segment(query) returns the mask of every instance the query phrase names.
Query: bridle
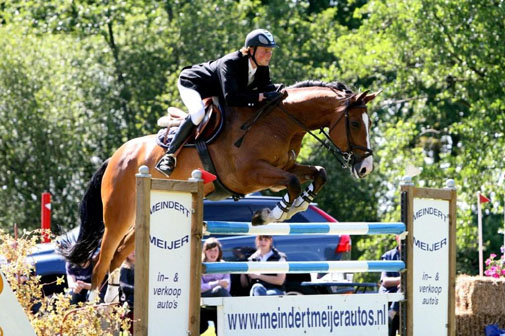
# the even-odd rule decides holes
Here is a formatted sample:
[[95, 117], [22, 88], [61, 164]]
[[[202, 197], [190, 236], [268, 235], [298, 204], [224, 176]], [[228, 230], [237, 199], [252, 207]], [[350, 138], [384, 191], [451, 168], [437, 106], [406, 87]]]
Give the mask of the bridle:
[[[282, 111], [301, 128], [313, 137], [336, 158], [344, 169], [352, 167], [355, 163], [363, 161], [367, 157], [373, 155], [373, 150], [369, 148], [355, 144], [352, 139], [350, 129], [349, 110], [352, 108], [366, 108], [366, 105], [362, 102], [350, 103], [349, 97], [346, 101], [346, 106], [342, 114], [329, 128], [329, 133], [325, 132], [323, 127], [320, 128], [320, 132], [326, 139], [324, 140], [320, 138], [309, 129], [298, 119], [286, 110], [281, 104], [277, 104], [277, 107]], [[345, 118], [346, 134], [349, 151], [342, 151], [333, 141], [329, 135], [331, 132], [344, 116]], [[364, 151], [364, 155], [355, 155], [353, 151], [357, 149]]]

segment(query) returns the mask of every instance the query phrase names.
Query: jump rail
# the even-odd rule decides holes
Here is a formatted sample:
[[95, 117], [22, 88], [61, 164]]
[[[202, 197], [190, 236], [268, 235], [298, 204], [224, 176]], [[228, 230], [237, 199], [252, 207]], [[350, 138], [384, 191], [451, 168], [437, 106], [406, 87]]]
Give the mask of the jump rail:
[[244, 273], [299, 273], [322, 272], [400, 272], [405, 269], [405, 265], [403, 261], [328, 261], [326, 262], [278, 262], [274, 263], [270, 262], [218, 262], [202, 263], [202, 273], [210, 274], [221, 273], [239, 274]]
[[345, 234], [354, 235], [399, 234], [405, 232], [406, 228], [405, 224], [401, 222], [352, 222], [330, 223], [277, 223], [260, 226], [254, 226], [248, 223], [238, 222], [208, 221], [204, 223], [205, 234], [217, 234], [234, 235], [238, 234], [251, 235], [335, 235]]

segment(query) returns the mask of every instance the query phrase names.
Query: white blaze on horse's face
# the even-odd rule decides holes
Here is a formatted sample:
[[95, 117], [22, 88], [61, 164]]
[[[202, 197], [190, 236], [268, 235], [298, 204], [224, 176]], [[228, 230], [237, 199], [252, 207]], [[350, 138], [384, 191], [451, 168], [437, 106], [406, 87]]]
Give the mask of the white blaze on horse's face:
[[[357, 163], [353, 166], [351, 170], [353, 175], [357, 178], [362, 178], [368, 175], [373, 171], [373, 156], [369, 155], [362, 161]], [[367, 113], [362, 114], [363, 123], [365, 127], [367, 148], [371, 149], [370, 138], [370, 121], [369, 117]]]

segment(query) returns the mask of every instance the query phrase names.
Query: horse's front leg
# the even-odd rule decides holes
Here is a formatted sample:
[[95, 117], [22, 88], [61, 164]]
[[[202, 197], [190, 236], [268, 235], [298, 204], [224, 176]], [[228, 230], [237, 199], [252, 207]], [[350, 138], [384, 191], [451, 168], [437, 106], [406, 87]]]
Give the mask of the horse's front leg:
[[255, 184], [270, 187], [268, 188], [286, 187], [288, 191], [273, 209], [264, 209], [256, 212], [253, 216], [252, 221], [252, 225], [260, 225], [275, 222], [281, 222], [287, 219], [288, 217], [289, 210], [294, 200], [301, 194], [301, 184], [297, 176], [294, 174], [272, 166], [265, 162], [261, 167], [254, 169], [255, 173], [253, 177]]
[[308, 206], [312, 202], [327, 180], [327, 176], [326, 172], [324, 168], [320, 166], [305, 166], [296, 164], [294, 167], [289, 170], [289, 171], [297, 176], [301, 183], [304, 183], [305, 181], [312, 180], [312, 182], [306, 188], [301, 195], [296, 198], [288, 211], [286, 220], [289, 219], [297, 213], [307, 210]]

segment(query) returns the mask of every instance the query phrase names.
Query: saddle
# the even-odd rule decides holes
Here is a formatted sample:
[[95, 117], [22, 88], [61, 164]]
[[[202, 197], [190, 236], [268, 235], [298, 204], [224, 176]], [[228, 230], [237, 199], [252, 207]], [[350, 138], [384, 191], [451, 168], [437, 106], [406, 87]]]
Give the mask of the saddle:
[[[203, 99], [206, 113], [203, 120], [197, 128], [195, 133], [189, 137], [184, 146], [187, 147], [195, 147], [197, 141], [203, 141], [208, 144], [215, 140], [222, 130], [224, 123], [224, 116], [222, 110], [218, 107], [218, 103], [214, 102], [212, 98]], [[170, 107], [167, 111], [168, 115], [158, 118], [157, 125], [163, 128], [157, 133], [157, 144], [166, 149], [169, 145], [178, 128], [187, 115], [188, 114], [176, 107]]]
[[[237, 200], [245, 196], [235, 192], [223, 184], [217, 172], [214, 164], [207, 147], [221, 132], [223, 128], [225, 118], [223, 109], [218, 107], [219, 105], [217, 98], [205, 98], [204, 103], [206, 112], [204, 118], [198, 127], [194, 135], [191, 135], [184, 146], [187, 147], [196, 147], [196, 148], [205, 170], [218, 177], [214, 182], [215, 190], [206, 196], [209, 200], [220, 200], [230, 196]], [[157, 144], [165, 148], [168, 148], [179, 126], [187, 115], [182, 110], [172, 107], [168, 108], [168, 116], [163, 117], [158, 120], [158, 126], [167, 127], [159, 131], [156, 138]], [[276, 104], [282, 100], [288, 95], [285, 91], [272, 101], [266, 103], [263, 107], [258, 110], [255, 116], [242, 125], [241, 129], [245, 131], [241, 138], [235, 144], [238, 148], [248, 131], [261, 115], [268, 114]]]
[[[223, 184], [219, 177], [207, 147], [207, 145], [216, 139], [223, 129], [224, 123], [224, 110], [218, 107], [219, 104], [211, 98], [205, 98], [204, 103], [206, 112], [204, 118], [193, 135], [190, 136], [184, 146], [187, 147], [196, 147], [198, 153], [203, 164], [205, 170], [218, 177], [214, 182], [215, 190], [207, 196], [207, 199], [214, 200], [220, 200], [230, 196], [237, 200], [245, 196], [231, 190]], [[168, 110], [168, 115], [159, 119], [157, 125], [164, 128], [159, 131], [156, 138], [157, 144], [166, 149], [170, 144], [180, 125], [187, 115], [181, 110], [171, 106]]]

